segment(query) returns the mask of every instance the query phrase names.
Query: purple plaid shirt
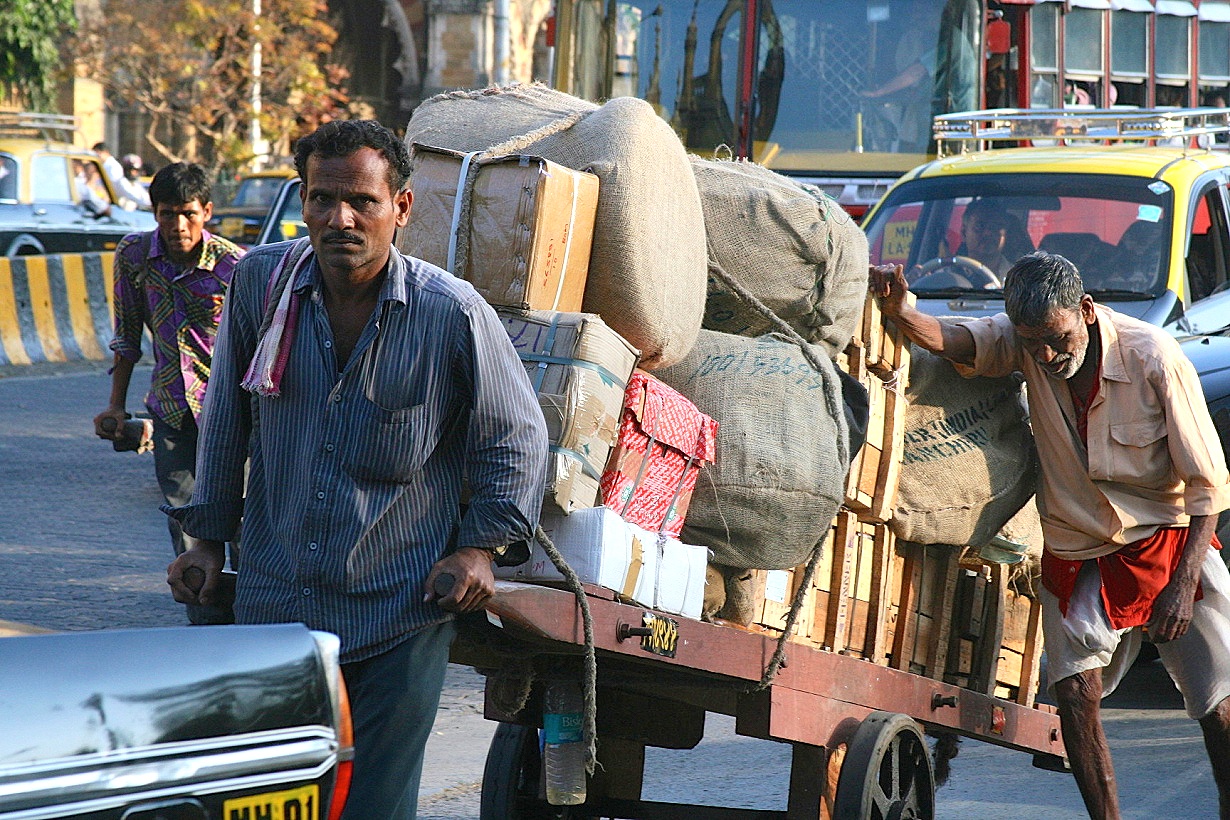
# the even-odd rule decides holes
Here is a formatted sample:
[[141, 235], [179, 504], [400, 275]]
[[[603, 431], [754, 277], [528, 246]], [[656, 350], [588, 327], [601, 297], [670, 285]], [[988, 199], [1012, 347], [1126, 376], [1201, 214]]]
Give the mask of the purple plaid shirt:
[[157, 230], [127, 235], [117, 246], [114, 270], [114, 305], [115, 333], [110, 349], [134, 363], [141, 358], [141, 337], [144, 326], [151, 330], [155, 362], [150, 391], [144, 402], [150, 412], [176, 429], [180, 428], [189, 413], [198, 418], [202, 407], [224, 297], [243, 249], [224, 238], [205, 232], [200, 260], [195, 268], [181, 269], [165, 254]]

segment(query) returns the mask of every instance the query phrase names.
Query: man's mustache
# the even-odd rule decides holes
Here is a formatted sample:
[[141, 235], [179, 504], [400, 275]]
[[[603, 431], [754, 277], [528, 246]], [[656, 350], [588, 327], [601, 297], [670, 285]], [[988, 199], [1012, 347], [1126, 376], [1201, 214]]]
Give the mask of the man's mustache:
[[362, 243], [362, 237], [343, 231], [327, 231], [322, 237], [322, 241], [327, 243], [337, 241], [342, 241], [358, 243]]

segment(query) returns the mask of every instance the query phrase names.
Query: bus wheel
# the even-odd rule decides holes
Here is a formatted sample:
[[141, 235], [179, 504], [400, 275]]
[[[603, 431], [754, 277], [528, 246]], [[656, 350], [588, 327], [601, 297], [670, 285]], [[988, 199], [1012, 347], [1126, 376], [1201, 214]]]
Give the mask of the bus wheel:
[[912, 719], [902, 714], [878, 711], [868, 716], [860, 725], [850, 743], [839, 775], [834, 804], [834, 817], [838, 820], [934, 820], [934, 776], [929, 752], [923, 733]]

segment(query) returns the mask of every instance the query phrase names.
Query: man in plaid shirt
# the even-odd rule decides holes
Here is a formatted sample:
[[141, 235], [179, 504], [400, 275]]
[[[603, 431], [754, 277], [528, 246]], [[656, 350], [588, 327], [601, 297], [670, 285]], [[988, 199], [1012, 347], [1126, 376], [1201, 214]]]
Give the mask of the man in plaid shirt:
[[[123, 433], [128, 389], [134, 367], [141, 356], [141, 337], [145, 327], [151, 331], [154, 356], [152, 383], [144, 404], [152, 416], [156, 477], [168, 505], [189, 504], [194, 486], [198, 419], [205, 393], [224, 297], [243, 249], [222, 237], [210, 234], [204, 227], [212, 214], [211, 187], [203, 167], [176, 162], [161, 169], [152, 180], [149, 191], [157, 223], [156, 230], [128, 235], [117, 245], [114, 269], [114, 338], [109, 347], [114, 351], [111, 393], [107, 408], [94, 419], [96, 435], [117, 441]], [[188, 616], [193, 624], [233, 621], [228, 605], [188, 606]], [[173, 518], [168, 519], [175, 554], [182, 554], [193, 541]], [[108, 430], [107, 419], [116, 422]]]

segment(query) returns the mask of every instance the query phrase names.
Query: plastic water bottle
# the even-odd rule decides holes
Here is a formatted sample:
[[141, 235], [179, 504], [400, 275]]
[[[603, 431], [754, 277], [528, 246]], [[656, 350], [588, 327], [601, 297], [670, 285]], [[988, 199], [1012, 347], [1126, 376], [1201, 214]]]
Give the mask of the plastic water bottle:
[[545, 689], [543, 722], [544, 730], [544, 758], [547, 801], [552, 805], [575, 805], [583, 803], [586, 797], [585, 745], [583, 741], [583, 701], [579, 683], [571, 680], [549, 680]]

